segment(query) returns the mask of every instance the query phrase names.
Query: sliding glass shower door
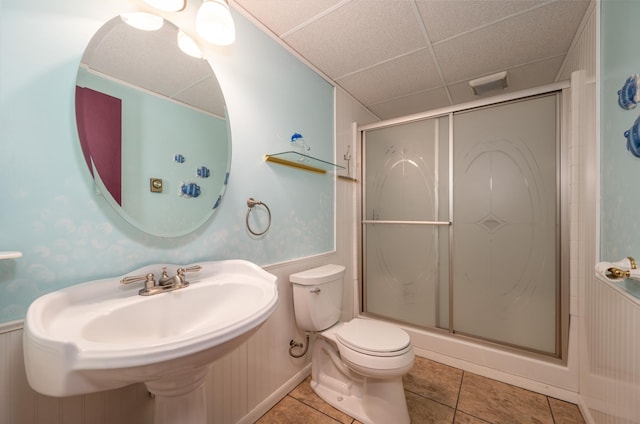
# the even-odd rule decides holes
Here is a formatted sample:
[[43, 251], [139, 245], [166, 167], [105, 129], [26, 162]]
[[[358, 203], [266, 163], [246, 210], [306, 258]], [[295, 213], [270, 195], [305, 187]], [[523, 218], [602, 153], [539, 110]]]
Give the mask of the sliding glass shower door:
[[453, 303], [455, 331], [554, 354], [556, 347], [558, 274], [556, 261], [558, 236], [556, 232], [558, 191], [556, 96], [547, 96], [455, 114], [454, 121], [454, 244]]
[[554, 356], [558, 356], [560, 264], [559, 258], [560, 156], [557, 112], [558, 93], [451, 113], [446, 115], [363, 132], [363, 304], [365, 312], [421, 326], [443, 328], [451, 332]]
[[366, 311], [383, 316], [422, 326], [448, 327], [449, 271], [449, 117], [444, 116], [366, 132], [365, 149], [364, 230], [364, 267]]

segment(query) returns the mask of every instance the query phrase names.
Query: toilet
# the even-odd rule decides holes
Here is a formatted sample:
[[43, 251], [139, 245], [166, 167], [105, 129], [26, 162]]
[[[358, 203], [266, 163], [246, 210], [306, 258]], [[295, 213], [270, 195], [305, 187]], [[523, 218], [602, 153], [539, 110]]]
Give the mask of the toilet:
[[336, 408], [366, 424], [408, 424], [410, 421], [401, 377], [410, 370], [414, 361], [414, 354], [409, 335], [399, 327], [383, 322], [361, 318], [356, 318], [348, 322], [340, 322], [345, 267], [331, 264], [289, 275], [293, 290], [294, 310], [297, 324], [299, 328], [316, 336], [312, 353], [312, 374], [311, 387], [318, 396]]

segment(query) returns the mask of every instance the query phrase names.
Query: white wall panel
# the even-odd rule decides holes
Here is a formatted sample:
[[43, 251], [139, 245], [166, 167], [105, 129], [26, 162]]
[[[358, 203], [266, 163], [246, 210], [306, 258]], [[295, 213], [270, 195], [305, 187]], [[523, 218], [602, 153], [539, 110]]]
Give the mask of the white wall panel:
[[571, 219], [578, 223], [573, 230], [577, 233], [575, 256], [571, 266], [577, 268], [577, 280], [572, 282], [572, 288], [577, 285], [577, 299], [573, 298], [576, 291], [572, 291], [572, 314], [580, 318], [581, 328], [579, 344], [580, 360], [580, 386], [579, 404], [587, 422], [595, 424], [640, 424], [640, 361], [640, 341], [638, 337], [640, 330], [640, 305], [594, 276], [594, 265], [598, 254], [599, 162], [597, 135], [596, 88], [597, 44], [597, 5], [595, 1], [590, 7], [558, 80], [563, 80], [571, 71], [584, 68], [586, 75], [586, 89], [580, 102], [584, 104], [585, 113], [580, 120], [572, 123], [576, 141], [572, 154], [578, 158], [573, 171], [575, 182], [572, 192], [572, 205], [578, 214]]
[[581, 70], [585, 70], [587, 80], [591, 81], [596, 77], [596, 39], [597, 35], [596, 18], [596, 12], [597, 2], [593, 1], [590, 5], [577, 32], [572, 44], [558, 75], [556, 81], [570, 80], [572, 71]]
[[[355, 294], [358, 290], [359, 278], [358, 266], [359, 214], [358, 191], [360, 182], [341, 179], [336, 179], [336, 244], [337, 254], [336, 261], [346, 267], [345, 274], [345, 284], [343, 296], [343, 303], [342, 320], [348, 320], [358, 313], [354, 306]], [[336, 163], [345, 167], [349, 164], [350, 171], [342, 170], [338, 171], [339, 175], [348, 176], [360, 180], [359, 172], [360, 166], [360, 149], [359, 142], [356, 138], [356, 129], [353, 124], [363, 125], [379, 121], [377, 117], [358, 103], [348, 94], [344, 90], [336, 88]], [[348, 164], [344, 157], [347, 152], [352, 156]]]
[[640, 340], [637, 336], [640, 330], [640, 303], [607, 283], [601, 281], [594, 277], [587, 283], [586, 296], [585, 342], [586, 346], [583, 365], [583, 380], [581, 397], [589, 409], [589, 414], [595, 424], [617, 424], [640, 423], [640, 361]]

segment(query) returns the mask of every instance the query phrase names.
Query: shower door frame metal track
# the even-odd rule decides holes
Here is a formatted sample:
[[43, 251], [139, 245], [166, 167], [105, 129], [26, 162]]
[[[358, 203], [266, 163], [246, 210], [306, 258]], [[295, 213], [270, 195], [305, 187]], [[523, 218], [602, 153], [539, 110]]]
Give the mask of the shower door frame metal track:
[[[570, 81], [565, 81], [545, 86], [497, 96], [460, 105], [456, 105], [428, 112], [378, 122], [357, 127], [357, 132], [362, 153], [360, 211], [359, 263], [360, 281], [360, 314], [373, 316], [409, 326], [477, 341], [478, 343], [499, 346], [504, 349], [531, 355], [538, 358], [566, 363], [567, 359], [568, 326], [569, 302], [568, 287], [569, 283], [568, 262], [563, 264], [562, 258], [569, 258], [567, 233], [570, 224], [567, 218], [568, 192], [563, 181], [567, 176], [567, 155], [564, 137], [559, 134], [558, 145], [557, 191], [558, 195], [557, 213], [559, 221], [557, 262], [558, 286], [556, 333], [557, 337], [555, 353], [542, 352], [522, 346], [515, 346], [508, 343], [485, 339], [479, 336], [454, 331], [453, 290], [453, 238], [454, 226], [452, 221], [453, 213], [453, 116], [457, 112], [495, 105], [555, 93], [564, 98], [565, 90], [570, 89]], [[378, 129], [434, 118], [448, 117], [449, 134], [449, 188], [449, 221], [407, 221], [363, 219], [366, 201], [365, 178], [365, 131]], [[423, 326], [372, 313], [366, 312], [366, 259], [364, 255], [366, 243], [366, 225], [373, 224], [402, 225], [432, 225], [449, 227], [449, 306], [448, 328]], [[560, 119], [563, 110], [562, 105], [566, 100], [558, 100], [557, 113]], [[558, 120], [559, 132], [565, 130]]]

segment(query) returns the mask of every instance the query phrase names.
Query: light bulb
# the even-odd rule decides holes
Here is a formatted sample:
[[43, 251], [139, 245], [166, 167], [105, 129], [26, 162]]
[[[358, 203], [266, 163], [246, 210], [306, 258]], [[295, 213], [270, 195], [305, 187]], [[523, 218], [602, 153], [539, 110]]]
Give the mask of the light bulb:
[[225, 0], [205, 0], [198, 11], [196, 18], [196, 30], [203, 39], [217, 45], [229, 45], [233, 43], [235, 39], [235, 28], [233, 20], [230, 13], [229, 7]]
[[144, 2], [153, 7], [160, 10], [170, 12], [175, 12], [183, 10], [186, 6], [186, 0], [143, 0]]
[[200, 49], [193, 39], [186, 34], [180, 29], [177, 36], [177, 43], [182, 52], [186, 54], [195, 58], [201, 59], [203, 57]]
[[163, 25], [164, 21], [162, 17], [142, 12], [134, 12], [132, 13], [124, 13], [120, 15], [121, 19], [126, 23], [134, 28], [146, 31], [154, 31], [160, 29]]

